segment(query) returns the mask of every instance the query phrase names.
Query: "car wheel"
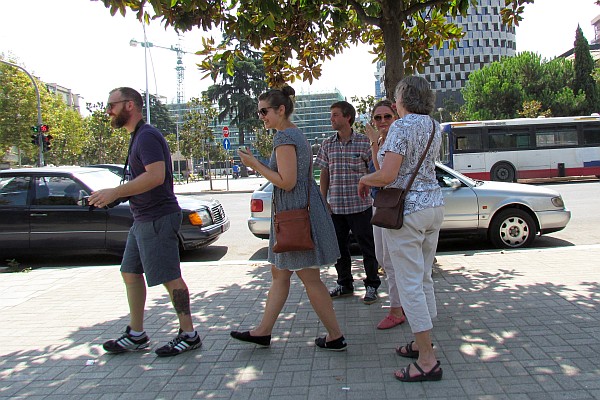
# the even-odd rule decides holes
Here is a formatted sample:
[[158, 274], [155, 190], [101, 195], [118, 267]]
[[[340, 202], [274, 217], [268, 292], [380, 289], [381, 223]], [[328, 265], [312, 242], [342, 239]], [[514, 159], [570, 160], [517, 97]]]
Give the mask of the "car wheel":
[[490, 172], [491, 180], [495, 181], [506, 182], [516, 182], [516, 174], [515, 169], [510, 163], [506, 162], [497, 162], [492, 168]]
[[525, 211], [515, 208], [510, 208], [499, 212], [493, 219], [490, 225], [488, 233], [489, 239], [496, 248], [523, 248], [531, 246], [535, 238], [537, 232], [535, 223], [532, 217]]

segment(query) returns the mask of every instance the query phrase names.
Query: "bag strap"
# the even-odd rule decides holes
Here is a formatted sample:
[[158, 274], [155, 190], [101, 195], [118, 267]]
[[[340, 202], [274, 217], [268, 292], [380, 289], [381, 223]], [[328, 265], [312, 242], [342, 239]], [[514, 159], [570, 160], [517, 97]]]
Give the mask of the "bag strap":
[[402, 199], [405, 198], [412, 185], [421, 166], [426, 156], [432, 142], [433, 138], [435, 134], [435, 124], [434, 119], [430, 117], [432, 124], [432, 130], [426, 147], [418, 162], [418, 163], [407, 185], [400, 198]]
[[[307, 204], [306, 208], [310, 210], [310, 196], [311, 182], [313, 163], [312, 151], [311, 150], [310, 145], [306, 139], [306, 142], [308, 146], [310, 158], [310, 163], [309, 170], [308, 179], [307, 183], [308, 187], [307, 193], [308, 192]], [[274, 213], [275, 214], [277, 213], [276, 209], [275, 196], [273, 191], [272, 201], [272, 205]]]

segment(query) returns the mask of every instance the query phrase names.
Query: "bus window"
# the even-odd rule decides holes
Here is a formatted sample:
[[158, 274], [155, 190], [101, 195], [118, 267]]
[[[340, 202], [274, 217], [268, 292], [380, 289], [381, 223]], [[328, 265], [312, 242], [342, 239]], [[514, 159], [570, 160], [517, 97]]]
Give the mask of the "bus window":
[[461, 152], [465, 152], [482, 151], [481, 128], [469, 128], [459, 129], [455, 128], [453, 129], [455, 140], [455, 149], [457, 153]]
[[531, 137], [528, 128], [517, 128], [511, 129], [507, 128], [495, 129], [488, 129], [488, 145], [490, 150], [503, 150], [514, 149], [531, 148]]
[[562, 126], [558, 127], [538, 127], [536, 134], [536, 142], [538, 147], [565, 146], [573, 146], [577, 145], [577, 128], [574, 126]]
[[583, 144], [586, 145], [599, 145], [600, 143], [600, 127], [592, 127], [588, 128], [584, 128], [583, 131]]

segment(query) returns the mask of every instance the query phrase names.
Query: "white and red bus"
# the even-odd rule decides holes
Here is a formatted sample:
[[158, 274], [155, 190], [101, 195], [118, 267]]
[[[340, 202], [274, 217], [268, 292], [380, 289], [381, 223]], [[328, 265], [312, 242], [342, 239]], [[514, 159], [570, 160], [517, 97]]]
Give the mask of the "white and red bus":
[[600, 178], [600, 115], [587, 116], [543, 118], [525, 118], [502, 120], [451, 122], [441, 124], [444, 137], [441, 152], [442, 162], [455, 170], [475, 179], [515, 182], [519, 179], [547, 178], [565, 176], [585, 176], [594, 175]]

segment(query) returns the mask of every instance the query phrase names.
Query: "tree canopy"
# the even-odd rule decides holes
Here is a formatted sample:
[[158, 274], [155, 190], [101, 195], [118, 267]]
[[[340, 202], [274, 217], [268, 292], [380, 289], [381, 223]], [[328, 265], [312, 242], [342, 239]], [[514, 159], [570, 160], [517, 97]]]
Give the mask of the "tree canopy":
[[[477, 5], [479, 0], [243, 0], [102, 0], [113, 16], [118, 12], [124, 16], [128, 9], [137, 13], [139, 19], [148, 22], [152, 19], [160, 20], [165, 27], [172, 27], [179, 32], [198, 28], [206, 31], [215, 28], [220, 29], [225, 39], [217, 44], [214, 38], [204, 39], [199, 53], [206, 56], [200, 67], [210, 74], [224, 60], [232, 74], [235, 59], [244, 58], [239, 46], [239, 42], [246, 42], [263, 53], [264, 66], [270, 87], [279, 87], [296, 79], [311, 82], [321, 76], [321, 64], [353, 44], [364, 43], [371, 46], [375, 61], [386, 60], [385, 90], [391, 94], [395, 85], [407, 73], [421, 70], [430, 58], [429, 49], [449, 40], [451, 49], [463, 34], [456, 24], [447, 22], [446, 16], [465, 15], [471, 5]], [[504, 23], [518, 25], [525, 5], [535, 0], [505, 0], [505, 7], [501, 12]], [[143, 10], [146, 3], [152, 7], [152, 16]]]
[[499, 62], [495, 62], [477, 71], [472, 72], [465, 87], [462, 92], [465, 103], [462, 109], [464, 119], [473, 120], [502, 119], [514, 118], [537, 111], [538, 115], [559, 116], [579, 115], [584, 113], [585, 99], [585, 94], [574, 92], [574, 75], [573, 61], [562, 58], [557, 58], [550, 61], [543, 60], [540, 55], [529, 52], [524, 52], [514, 57], [506, 58]]

